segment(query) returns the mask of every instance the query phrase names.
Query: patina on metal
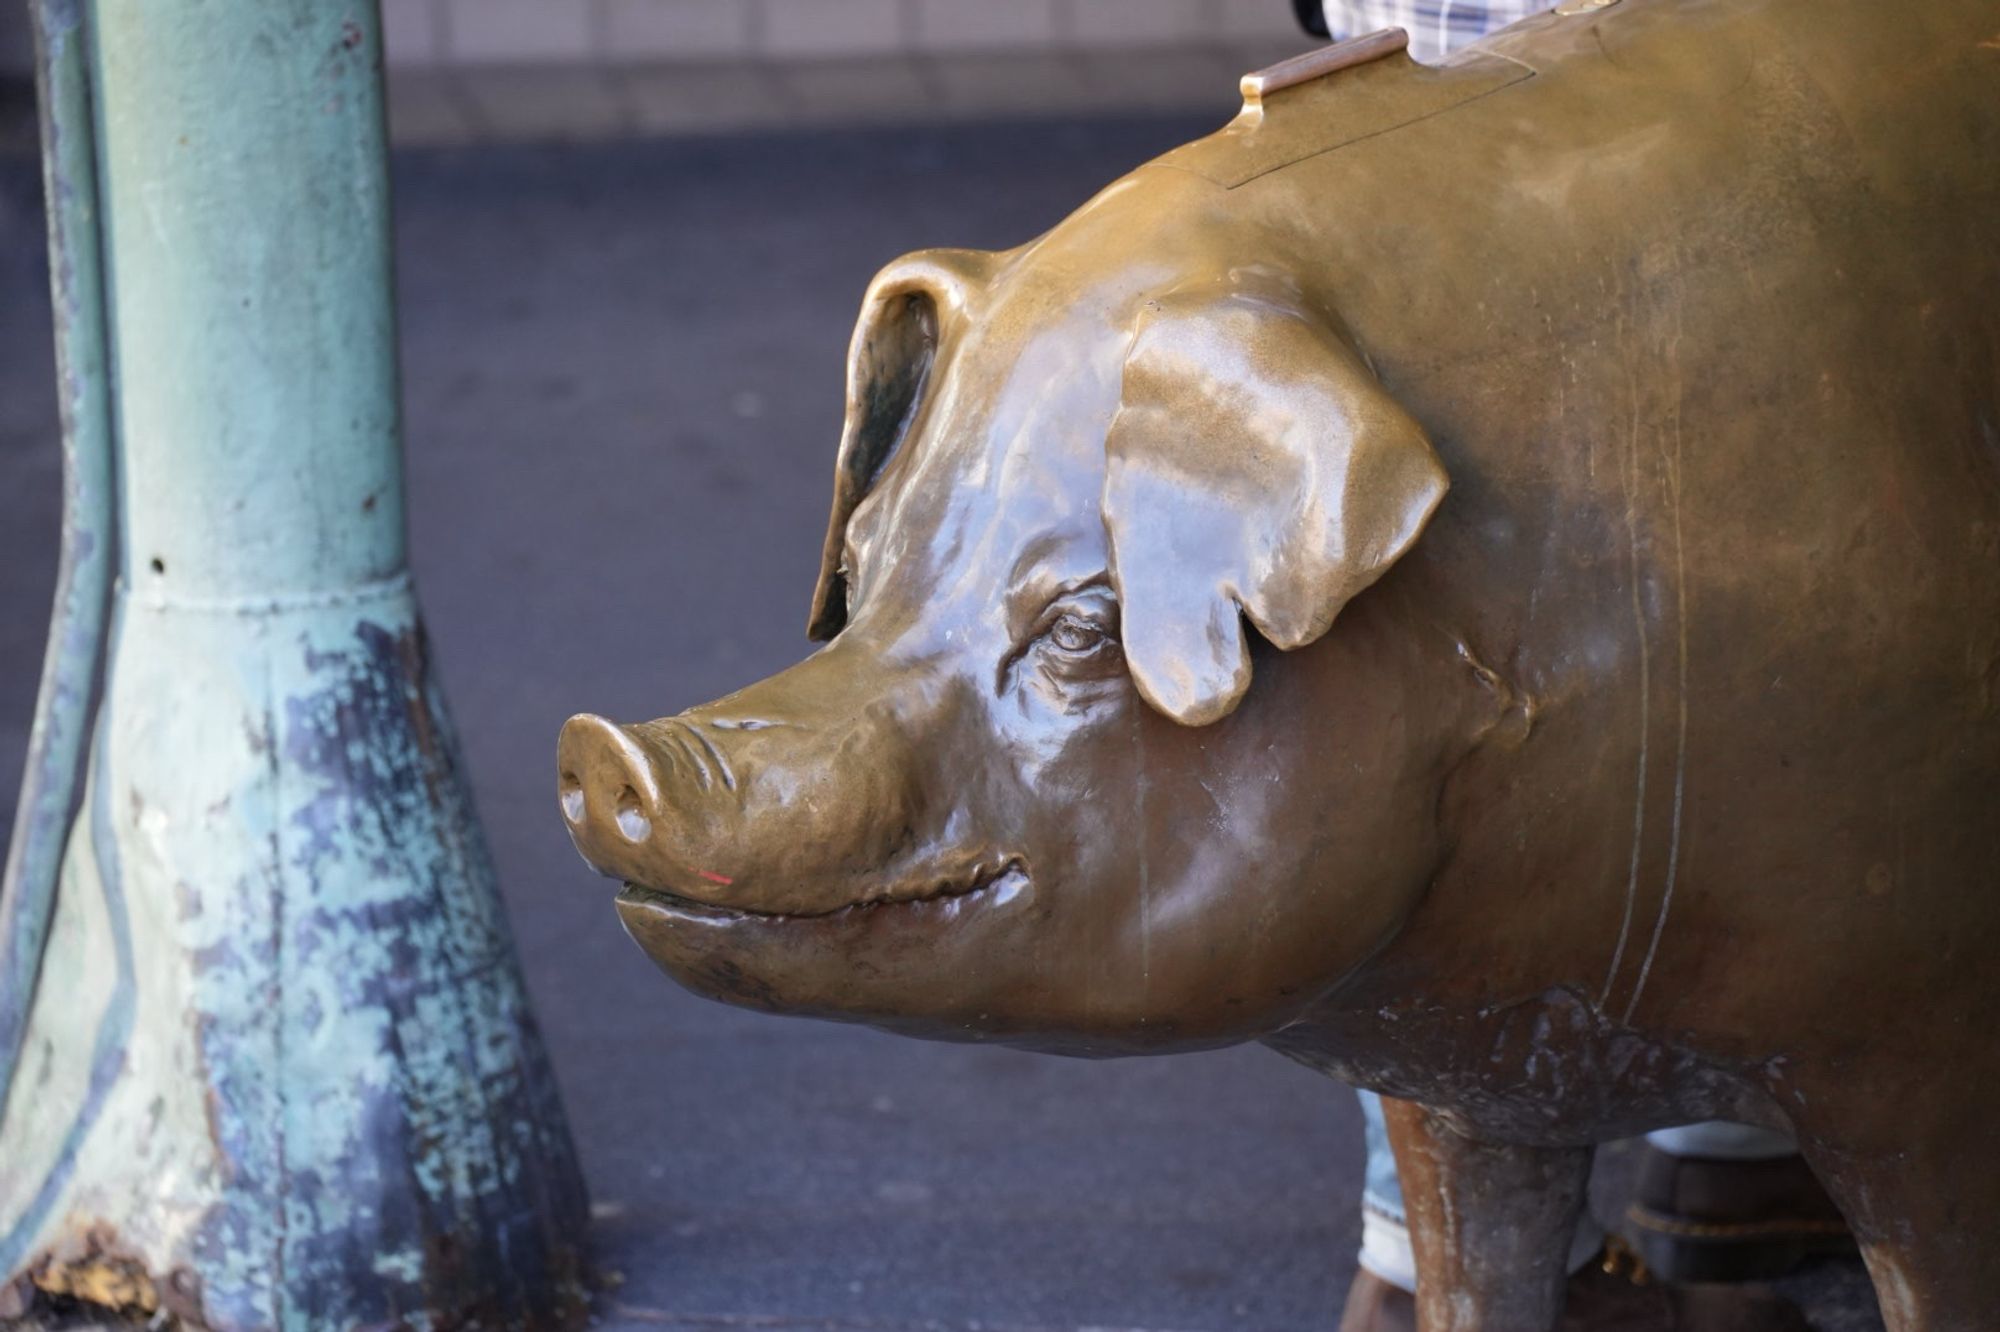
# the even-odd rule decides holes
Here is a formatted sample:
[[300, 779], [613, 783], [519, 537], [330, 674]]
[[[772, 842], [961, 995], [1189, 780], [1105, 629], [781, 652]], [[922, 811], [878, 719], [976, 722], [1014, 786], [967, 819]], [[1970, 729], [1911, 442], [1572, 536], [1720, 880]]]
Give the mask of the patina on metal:
[[[423, 635], [405, 560], [379, 27], [372, 0], [241, 0], [204, 4], [101, 0], [84, 7], [40, 5], [57, 302], [74, 489], [103, 494], [105, 441], [115, 432], [121, 483], [120, 575], [83, 810], [70, 833], [45, 944], [33, 938], [32, 875], [9, 876], [5, 989], [22, 985], [21, 959], [40, 955], [39, 980], [0, 1118], [0, 1282], [14, 1308], [51, 1293], [221, 1329], [563, 1324], [580, 1315], [586, 1201]], [[58, 645], [51, 734], [74, 736], [88, 684], [88, 586], [75, 579], [74, 650]], [[68, 569], [100, 556], [109, 533], [71, 524]], [[50, 759], [32, 818], [65, 805], [61, 762]], [[102, 325], [93, 256], [102, 248]]]
[[631, 726], [582, 715], [560, 737], [557, 783], [578, 850], [617, 879], [626, 929], [678, 981], [725, 1001], [942, 1037], [1098, 1056], [1263, 1040], [1301, 1062], [1406, 1100], [1394, 1116], [1427, 1330], [1552, 1328], [1593, 1142], [1712, 1117], [1791, 1128], [1860, 1239], [1893, 1332], [1975, 1332], [2000, 1308], [2000, 1163], [1989, 1121], [2000, 1076], [2000, 896], [2000, 339], [2000, 17], [1989, 0], [1626, 0], [1591, 12], [1535, 17], [1428, 69], [1397, 52], [1262, 96], [1260, 110], [1121, 179], [1041, 238], [1006, 252], [927, 251], [890, 264], [869, 289], [856, 331], [811, 658], [716, 702]]
[[37, 47], [37, 79], [63, 453], [62, 541], [53, 612], [18, 804], [0, 886], [0, 1105], [5, 1105], [38, 978], [70, 817], [82, 780], [89, 711], [107, 624], [115, 545], [114, 470], [96, 180], [95, 129], [79, 0], [34, 0], [30, 7]]

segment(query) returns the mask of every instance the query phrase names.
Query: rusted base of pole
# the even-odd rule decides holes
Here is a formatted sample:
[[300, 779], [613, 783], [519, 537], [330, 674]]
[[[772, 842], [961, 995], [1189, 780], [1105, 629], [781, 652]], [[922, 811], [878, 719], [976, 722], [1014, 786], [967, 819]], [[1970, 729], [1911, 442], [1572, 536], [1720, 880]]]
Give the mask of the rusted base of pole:
[[404, 579], [305, 604], [192, 604], [122, 597], [113, 670], [86, 806], [71, 842], [29, 1039], [0, 1136], [0, 1275], [14, 1280], [13, 1304], [55, 1295], [220, 1329], [567, 1325], [583, 1314], [587, 1207], [565, 1128]]

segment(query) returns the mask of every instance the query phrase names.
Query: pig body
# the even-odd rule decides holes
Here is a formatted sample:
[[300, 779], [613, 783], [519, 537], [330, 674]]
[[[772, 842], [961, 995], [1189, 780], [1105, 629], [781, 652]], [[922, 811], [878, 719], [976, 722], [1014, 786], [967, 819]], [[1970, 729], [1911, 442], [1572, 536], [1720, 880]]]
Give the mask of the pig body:
[[1992, 1030], [2000, 989], [2000, 229], [2000, 20], [1983, 0], [1895, 8], [1854, 0], [1629, 0], [1589, 15], [1532, 19], [1431, 70], [1394, 55], [1257, 97], [1230, 128], [1145, 166], [1019, 251], [911, 255], [876, 279], [855, 338], [835, 503], [813, 625], [829, 646], [785, 674], [680, 717], [623, 727], [579, 717], [561, 742], [564, 807], [585, 858], [623, 880], [626, 927], [673, 976], [718, 998], [932, 1035], [1095, 1055], [1263, 1040], [1294, 1058], [1391, 1095], [1430, 1329], [1551, 1326], [1592, 1142], [1668, 1123], [1722, 1117], [1792, 1129], [1860, 1236], [1893, 1332], [1987, 1327], [2000, 1300], [2000, 1153], [1985, 1125], [2000, 1081]]

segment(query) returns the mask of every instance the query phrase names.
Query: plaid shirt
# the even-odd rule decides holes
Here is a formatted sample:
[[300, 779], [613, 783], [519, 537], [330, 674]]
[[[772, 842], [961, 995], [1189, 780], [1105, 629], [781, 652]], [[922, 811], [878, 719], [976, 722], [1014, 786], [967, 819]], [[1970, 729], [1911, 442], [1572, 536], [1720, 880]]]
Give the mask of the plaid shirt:
[[1329, 30], [1334, 40], [1364, 34], [1386, 27], [1403, 27], [1410, 36], [1409, 54], [1414, 59], [1432, 63], [1470, 41], [1548, 8], [1555, 0], [1322, 0]]

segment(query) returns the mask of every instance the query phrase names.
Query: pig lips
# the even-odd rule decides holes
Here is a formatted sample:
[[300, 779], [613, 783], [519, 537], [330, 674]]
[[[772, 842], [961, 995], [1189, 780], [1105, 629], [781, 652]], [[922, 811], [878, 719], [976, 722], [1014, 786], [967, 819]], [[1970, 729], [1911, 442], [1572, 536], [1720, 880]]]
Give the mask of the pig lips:
[[881, 894], [817, 911], [767, 912], [745, 906], [729, 907], [686, 897], [671, 891], [625, 881], [620, 904], [650, 907], [670, 913], [716, 922], [736, 920], [783, 921], [825, 921], [896, 909], [946, 908], [953, 914], [974, 904], [1001, 906], [1016, 899], [1031, 887], [1031, 880], [1021, 859], [1009, 856], [990, 871], [979, 869], [962, 881], [931, 882], [923, 887], [893, 888]]

